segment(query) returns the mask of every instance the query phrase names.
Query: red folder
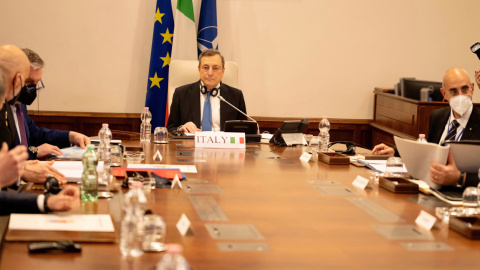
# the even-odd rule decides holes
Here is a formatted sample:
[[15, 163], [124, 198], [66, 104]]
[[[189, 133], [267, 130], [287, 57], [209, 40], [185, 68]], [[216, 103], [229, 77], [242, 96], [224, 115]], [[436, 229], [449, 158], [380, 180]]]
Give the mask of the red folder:
[[175, 175], [178, 175], [179, 180], [183, 179], [182, 172], [178, 169], [147, 169], [129, 168], [117, 167], [113, 167], [112, 175], [116, 177], [124, 178], [125, 176], [125, 172], [128, 171], [146, 171], [150, 173], [154, 173], [159, 176], [165, 178], [170, 179], [174, 179]]

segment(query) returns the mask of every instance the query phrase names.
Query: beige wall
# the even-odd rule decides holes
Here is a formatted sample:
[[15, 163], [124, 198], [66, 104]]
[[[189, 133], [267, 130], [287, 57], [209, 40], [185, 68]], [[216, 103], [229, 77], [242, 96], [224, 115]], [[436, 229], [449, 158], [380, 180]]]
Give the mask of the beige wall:
[[[444, 70], [453, 66], [462, 66], [472, 73], [480, 67], [480, 62], [468, 48], [479, 39], [477, 22], [480, 0], [453, 1], [447, 0], [217, 0], [220, 48], [228, 59], [239, 63], [239, 84], [245, 95], [248, 113], [257, 116], [304, 117], [319, 117], [371, 119], [373, 114], [373, 90], [374, 86], [393, 87], [400, 77], [413, 77], [426, 80], [441, 80]], [[44, 81], [47, 87], [40, 95], [40, 110], [92, 112], [140, 112], [144, 104], [153, 27], [155, 0], [86, 0], [80, 1], [62, 0], [0, 0], [0, 45], [9, 43], [36, 50], [47, 62], [44, 72]], [[480, 102], [480, 94], [475, 94], [474, 102]]]

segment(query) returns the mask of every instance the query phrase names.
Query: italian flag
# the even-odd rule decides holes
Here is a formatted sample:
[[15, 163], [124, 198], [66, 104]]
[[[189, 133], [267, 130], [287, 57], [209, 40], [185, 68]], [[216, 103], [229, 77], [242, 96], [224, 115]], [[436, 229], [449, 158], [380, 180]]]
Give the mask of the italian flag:
[[178, 0], [174, 20], [175, 28], [173, 40], [172, 53], [171, 60], [198, 60], [197, 49], [197, 30], [195, 20], [194, 6], [192, 0]]

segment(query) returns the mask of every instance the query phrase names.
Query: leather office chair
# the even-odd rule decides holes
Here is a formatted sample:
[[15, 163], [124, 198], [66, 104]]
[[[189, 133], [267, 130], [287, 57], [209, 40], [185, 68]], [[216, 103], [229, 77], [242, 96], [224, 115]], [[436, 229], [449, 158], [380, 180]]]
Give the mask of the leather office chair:
[[[175, 89], [178, 87], [195, 82], [199, 80], [198, 65], [198, 61], [186, 60], [175, 60], [170, 63], [169, 75], [168, 90], [168, 110], [170, 113], [170, 107]], [[223, 77], [222, 82], [236, 88], [238, 87], [238, 65], [234, 62], [226, 61], [225, 66], [225, 72]]]

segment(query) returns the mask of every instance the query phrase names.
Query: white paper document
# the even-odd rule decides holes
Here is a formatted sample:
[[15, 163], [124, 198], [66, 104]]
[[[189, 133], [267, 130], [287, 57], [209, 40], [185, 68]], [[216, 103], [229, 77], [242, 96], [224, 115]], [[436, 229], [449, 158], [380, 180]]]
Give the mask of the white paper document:
[[70, 147], [61, 149], [62, 153], [62, 156], [58, 156], [57, 158], [62, 159], [68, 159], [81, 160], [83, 156], [86, 151], [86, 149], [81, 149], [80, 147], [76, 147]]
[[183, 173], [197, 173], [197, 170], [195, 165], [179, 165], [159, 164], [128, 164], [127, 168], [147, 169], [178, 169]]
[[451, 152], [456, 164], [458, 169], [462, 172], [474, 173], [475, 174], [479, 172], [480, 164], [480, 141], [473, 142], [475, 141], [460, 141], [456, 142], [447, 144], [450, 146]]
[[[357, 159], [358, 162], [363, 164], [367, 167], [375, 171], [380, 172], [386, 172], [386, 164], [387, 160], [367, 160]], [[394, 173], [400, 173], [398, 174], [404, 173], [408, 173], [407, 169], [404, 164], [402, 168], [397, 168], [399, 169], [393, 172]]]
[[437, 189], [441, 187], [430, 180], [430, 174], [429, 169], [432, 162], [436, 162], [442, 164], [446, 164], [450, 147], [448, 146], [443, 146], [432, 143], [423, 143], [411, 140], [404, 139], [394, 136], [395, 143], [399, 153], [410, 175], [418, 179], [425, 181], [431, 187]]
[[[55, 161], [52, 167], [56, 169], [66, 176], [67, 182], [77, 183], [82, 181], [81, 180], [83, 171], [83, 166], [82, 161]], [[103, 172], [103, 161], [99, 161], [98, 164], [97, 168], [97, 172], [98, 172], [100, 168]]]
[[102, 232], [114, 232], [114, 227], [110, 215], [105, 214], [79, 215], [66, 215], [44, 214], [11, 214], [9, 224], [9, 230], [34, 230], [57, 231], [79, 231]]

